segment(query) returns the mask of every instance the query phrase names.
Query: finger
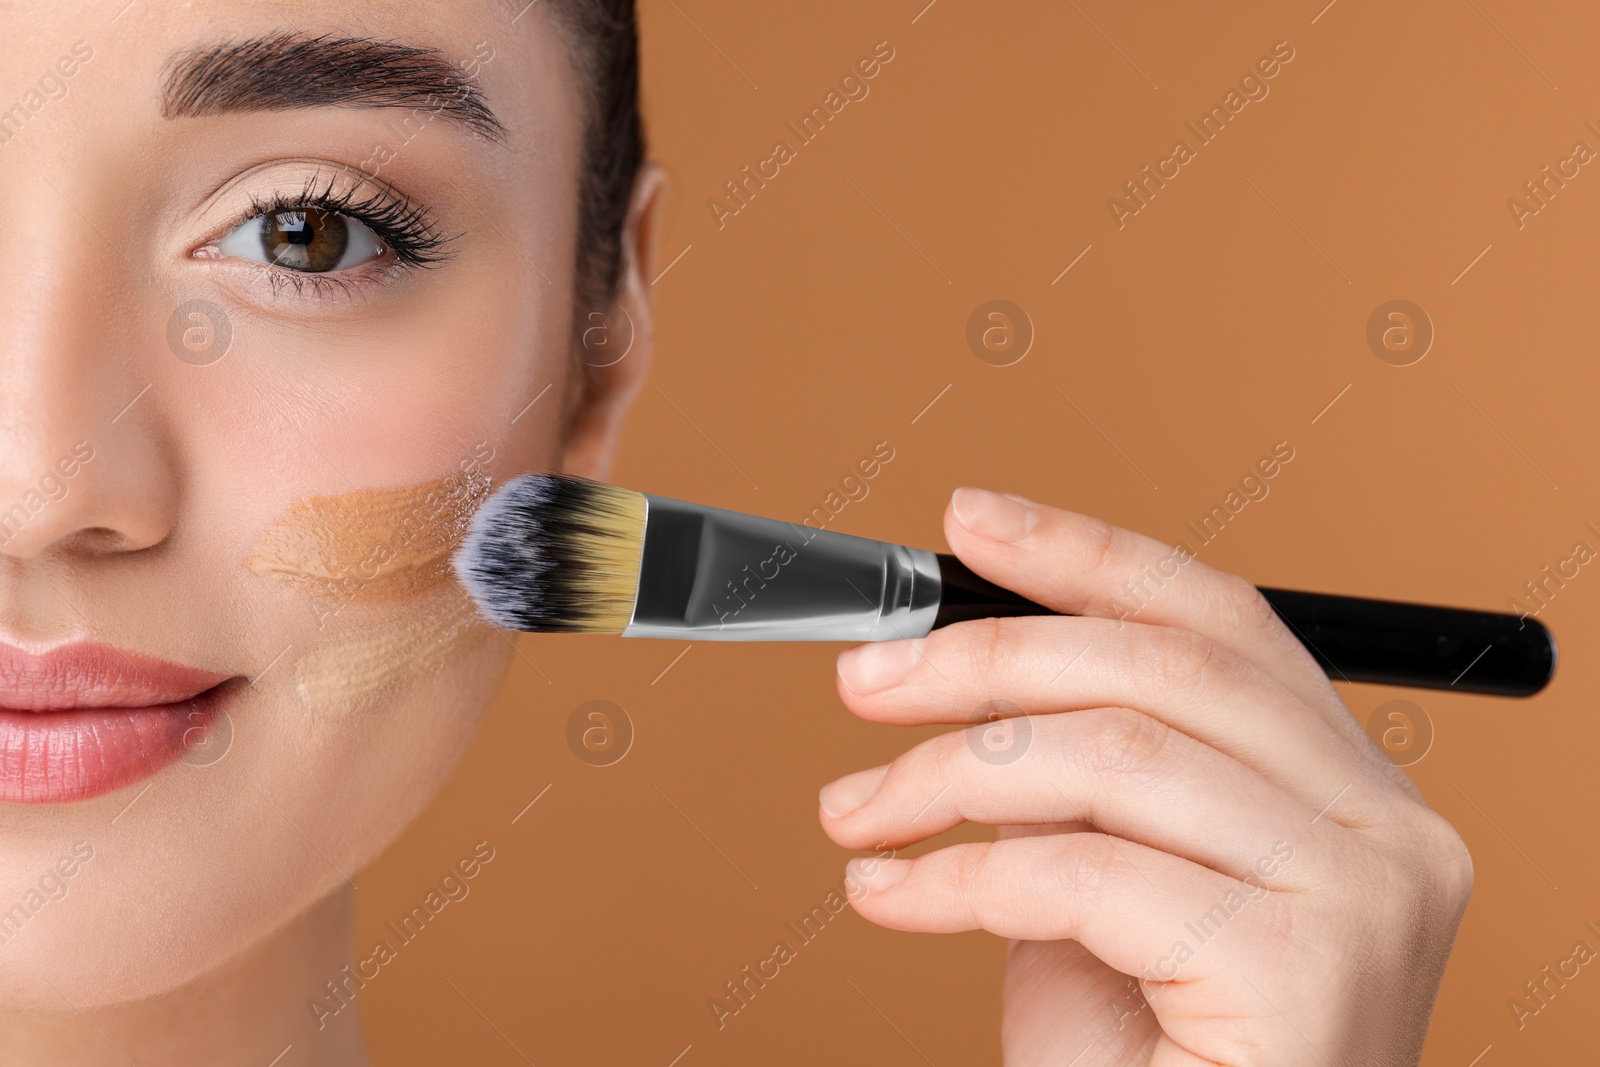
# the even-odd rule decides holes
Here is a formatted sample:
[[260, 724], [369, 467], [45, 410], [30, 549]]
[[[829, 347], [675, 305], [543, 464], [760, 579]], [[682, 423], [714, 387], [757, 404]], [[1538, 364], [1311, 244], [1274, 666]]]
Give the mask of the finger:
[[1267, 778], [1320, 809], [1336, 792], [1358, 785], [1375, 810], [1393, 793], [1393, 782], [1380, 755], [1372, 745], [1352, 746], [1326, 718], [1311, 712], [1280, 683], [1234, 653], [1191, 631], [1093, 618], [1033, 617], [960, 623], [910, 641], [868, 643], [843, 652], [838, 661], [840, 697], [852, 711], [869, 720], [904, 725], [934, 722], [970, 722], [982, 717], [1118, 706], [1139, 709], [1262, 772]]
[[1298, 889], [1314, 884], [1317, 876], [1305, 857], [1324, 855], [1341, 830], [1330, 822], [1314, 823], [1316, 811], [1279, 790], [1249, 768], [1143, 714], [1123, 708], [1105, 708], [1071, 714], [1031, 716], [1014, 723], [1031, 734], [1016, 760], [996, 764], [968, 731], [953, 732], [923, 742], [888, 765], [845, 777], [822, 789], [819, 799], [822, 825], [832, 839], [846, 848], [903, 847], [970, 821], [992, 825], [1045, 824], [1084, 820], [1100, 831], [1272, 889]]
[[1136, 981], [1108, 966], [1076, 941], [1014, 941], [1009, 944], [1002, 994], [1001, 1040], [1003, 1063], [1011, 1067], [1107, 1067], [1134, 1064], [1147, 1065], [1162, 1033], [1157, 1016], [1149, 1008]]
[[[958, 932], [976, 929], [1019, 940], [1077, 940], [1107, 964], [1125, 973], [1158, 981], [1203, 978], [1235, 962], [1242, 946], [1292, 924], [1287, 911], [1292, 898], [1242, 884], [1216, 872], [1138, 844], [1093, 832], [954, 845], [913, 859], [852, 859], [847, 876], [859, 887], [852, 904], [868, 920], [888, 928], [922, 932]], [[1187, 926], [1200, 919], [1208, 941], [1197, 952], [1173, 953], [1176, 940], [1197, 940]]]
[[955, 554], [982, 576], [1058, 611], [1185, 628], [1206, 636], [1261, 667], [1325, 716], [1349, 718], [1323, 671], [1250, 582], [1201, 564], [1188, 545], [1170, 546], [1091, 517], [984, 490], [964, 488], [955, 492], [945, 515], [945, 535]]

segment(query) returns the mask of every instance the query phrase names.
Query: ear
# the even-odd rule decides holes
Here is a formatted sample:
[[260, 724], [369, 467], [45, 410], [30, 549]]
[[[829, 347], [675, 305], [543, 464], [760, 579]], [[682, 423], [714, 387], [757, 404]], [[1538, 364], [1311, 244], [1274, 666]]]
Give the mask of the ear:
[[590, 325], [581, 324], [576, 353], [578, 364], [576, 372], [582, 383], [571, 412], [561, 470], [574, 475], [604, 480], [610, 471], [626, 413], [646, 381], [653, 355], [653, 316], [650, 275], [666, 180], [664, 174], [656, 164], [645, 164], [636, 180], [623, 233], [623, 265], [617, 298], [607, 312], [591, 314]]

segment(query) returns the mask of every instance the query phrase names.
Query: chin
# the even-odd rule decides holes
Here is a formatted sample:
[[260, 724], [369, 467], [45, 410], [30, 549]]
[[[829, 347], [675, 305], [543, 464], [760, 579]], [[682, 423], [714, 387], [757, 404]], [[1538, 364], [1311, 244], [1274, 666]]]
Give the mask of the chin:
[[[175, 995], [206, 1003], [205, 983], [236, 967], [272, 972], [290, 927], [307, 934], [331, 979], [350, 958], [352, 879], [403, 831], [441, 788], [473, 737], [512, 653], [492, 633], [450, 664], [392, 699], [339, 714], [312, 714], [294, 690], [291, 671], [274, 687], [247, 690], [229, 707], [234, 733], [227, 755], [213, 764], [173, 763], [145, 779], [91, 798], [61, 803], [0, 804], [0, 1012], [89, 1012]], [[302, 1006], [320, 990], [290, 990]]]

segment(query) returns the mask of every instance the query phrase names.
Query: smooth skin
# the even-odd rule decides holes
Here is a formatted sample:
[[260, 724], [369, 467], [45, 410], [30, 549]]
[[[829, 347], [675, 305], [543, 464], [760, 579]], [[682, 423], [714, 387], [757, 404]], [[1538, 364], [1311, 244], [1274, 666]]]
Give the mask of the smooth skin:
[[[916, 746], [891, 764], [842, 777], [820, 793], [821, 824], [837, 844], [854, 849], [909, 846], [967, 821], [999, 827], [998, 841], [952, 845], [912, 858], [851, 860], [857, 912], [886, 928], [930, 933], [984, 929], [1010, 940], [1001, 1035], [1008, 1065], [1343, 1065], [1401, 1067], [1418, 1063], [1433, 1003], [1473, 881], [1472, 862], [1460, 837], [1362, 731], [1324, 674], [1249, 583], [1191, 559], [1136, 615], [1128, 615], [1122, 584], [1173, 553], [1171, 547], [1092, 518], [981, 489], [960, 489], [945, 514], [945, 535], [955, 554], [982, 576], [1071, 615], [962, 623], [920, 639], [857, 646], [838, 658], [838, 692], [853, 713], [879, 723], [969, 725]], [[984, 722], [990, 712], [1027, 722]]]

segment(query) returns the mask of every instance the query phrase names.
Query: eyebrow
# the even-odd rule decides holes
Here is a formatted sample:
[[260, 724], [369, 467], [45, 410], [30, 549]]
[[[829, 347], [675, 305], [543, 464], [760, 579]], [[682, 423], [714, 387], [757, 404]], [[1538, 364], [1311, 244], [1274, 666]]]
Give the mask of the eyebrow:
[[277, 32], [240, 41], [224, 41], [174, 54], [164, 68], [160, 113], [166, 118], [201, 117], [231, 113], [305, 109], [333, 106], [364, 108], [407, 108], [432, 110], [491, 140], [503, 143], [505, 131], [475, 80], [438, 50], [373, 39]]

